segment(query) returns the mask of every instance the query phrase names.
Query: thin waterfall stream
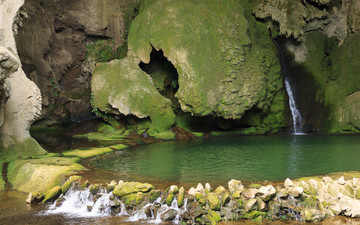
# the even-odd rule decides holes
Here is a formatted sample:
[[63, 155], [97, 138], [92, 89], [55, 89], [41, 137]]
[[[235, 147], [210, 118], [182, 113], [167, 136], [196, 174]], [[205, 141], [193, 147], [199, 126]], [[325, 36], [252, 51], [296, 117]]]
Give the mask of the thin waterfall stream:
[[301, 114], [298, 108], [297, 107], [294, 96], [293, 88], [290, 81], [289, 80], [289, 75], [287, 67], [285, 60], [284, 52], [281, 49], [278, 43], [274, 40], [275, 45], [276, 45], [279, 50], [280, 59], [281, 61], [282, 71], [284, 75], [284, 80], [287, 94], [289, 98], [289, 107], [291, 112], [293, 124], [293, 134], [296, 135], [302, 135], [304, 134], [302, 124], [302, 119]]
[[289, 99], [289, 106], [291, 111], [293, 123], [293, 132], [295, 135], [299, 135], [304, 134], [302, 131], [302, 118], [300, 113], [296, 105], [292, 89], [287, 76], [286, 78], [285, 76], [285, 85], [286, 89]]

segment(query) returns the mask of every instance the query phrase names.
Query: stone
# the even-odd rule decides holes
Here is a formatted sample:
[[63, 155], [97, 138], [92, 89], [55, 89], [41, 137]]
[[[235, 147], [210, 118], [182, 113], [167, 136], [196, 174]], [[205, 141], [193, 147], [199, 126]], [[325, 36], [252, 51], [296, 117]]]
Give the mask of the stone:
[[82, 176], [72, 176], [63, 184], [62, 189], [62, 193], [65, 194], [66, 194], [67, 190], [68, 191], [75, 181], [80, 181], [81, 177]]
[[106, 190], [107, 188], [107, 192], [110, 192], [114, 190], [117, 185], [116, 181], [114, 180], [113, 180], [108, 184]]
[[113, 194], [121, 198], [122, 197], [129, 194], [141, 192], [145, 193], [148, 192], [154, 188], [153, 185], [147, 183], [133, 182], [126, 182], [122, 184], [115, 187], [114, 191], [113, 189]]
[[263, 186], [258, 189], [258, 193], [257, 193], [262, 200], [266, 202], [270, 200], [274, 197], [275, 197], [276, 193], [276, 192], [275, 188], [271, 185], [267, 185], [269, 186]]
[[89, 187], [89, 189], [90, 193], [94, 195], [98, 193], [101, 187], [100, 188], [100, 184], [91, 184]]
[[293, 187], [294, 187], [294, 183], [288, 178], [287, 178], [284, 183], [284, 187], [287, 189]]
[[166, 200], [166, 204], [169, 206], [171, 206], [173, 201], [175, 197], [174, 194], [171, 193], [167, 196]]
[[55, 187], [50, 190], [49, 191], [46, 195], [43, 201], [42, 201], [43, 203], [48, 202], [52, 202], [56, 200], [61, 194], [61, 187], [59, 186], [57, 186]]
[[242, 193], [242, 194], [245, 198], [250, 199], [255, 198], [255, 197], [258, 192], [258, 190], [256, 189], [248, 188], [250, 189], [245, 189]]
[[230, 194], [227, 192], [225, 192], [222, 197], [222, 206], [226, 206], [231, 200]]
[[[1, 18], [0, 33], [1, 38], [0, 45], [0, 131], [1, 135], [0, 142], [0, 149], [9, 157], [27, 157], [37, 155], [45, 155], [46, 151], [30, 136], [29, 130], [31, 125], [41, 114], [41, 94], [39, 89], [33, 81], [29, 80], [20, 65], [16, 43], [14, 37], [17, 31], [17, 22], [19, 18], [19, 10], [24, 4], [24, 0], [15, 0], [4, 4], [0, 1], [2, 20]], [[6, 90], [4, 90], [4, 81], [6, 78]]]
[[324, 178], [322, 179], [325, 184], [333, 182], [333, 179], [327, 176], [324, 176], [326, 177], [322, 177]]
[[226, 190], [223, 186], [219, 186], [215, 189], [214, 193], [220, 196], [222, 196], [226, 191]]
[[199, 202], [200, 206], [202, 206], [206, 205], [206, 199], [204, 195], [200, 193], [196, 193], [195, 196], [196, 200]]
[[179, 208], [183, 206], [184, 204], [185, 195], [185, 191], [184, 187], [181, 187], [179, 190], [178, 198], [177, 200], [178, 206]]
[[346, 182], [345, 181], [344, 177], [342, 176], [336, 181], [341, 185], [345, 185]]
[[175, 218], [177, 213], [176, 210], [172, 209], [170, 209], [168, 210], [162, 214], [161, 215], [160, 217], [161, 221], [173, 221]]
[[206, 193], [208, 193], [212, 191], [212, 189], [209, 183], [206, 183], [205, 185], [205, 189]]
[[41, 202], [41, 200], [45, 197], [41, 196], [35, 196], [30, 192], [27, 197], [26, 202], [27, 204], [31, 204]]
[[193, 187], [191, 187], [188, 192], [189, 195], [195, 196], [197, 192], [195, 188]]
[[200, 183], [199, 182], [196, 188], [196, 190], [198, 193], [202, 193], [206, 191], [205, 190], [202, 184]]
[[292, 187], [294, 188], [289, 188], [288, 191], [289, 191], [289, 195], [294, 197], [297, 198], [301, 196], [303, 194], [304, 190], [302, 187]]
[[218, 212], [211, 210], [208, 211], [208, 212], [210, 216], [214, 219], [215, 222], [217, 222], [221, 221], [221, 217]]
[[264, 211], [266, 208], [266, 203], [260, 198], [258, 197], [256, 198], [259, 211]]
[[279, 198], [287, 198], [289, 194], [289, 192], [285, 189], [281, 189], [277, 192], [276, 196]]
[[171, 185], [169, 189], [169, 193], [171, 194], [175, 194], [178, 193], [179, 189], [178, 186], [174, 185]]
[[122, 202], [128, 207], [135, 207], [141, 204], [144, 198], [144, 196], [142, 192], [137, 192], [139, 193], [134, 193], [126, 195], [121, 197]]
[[305, 208], [302, 212], [302, 217], [304, 221], [309, 222], [314, 222], [321, 221], [323, 218], [321, 212], [321, 211], [315, 209], [311, 209]]
[[217, 211], [220, 210], [221, 204], [221, 202], [218, 196], [214, 193], [208, 193], [207, 195], [207, 199], [210, 209]]
[[228, 188], [230, 192], [230, 193], [234, 193], [235, 191], [242, 190], [240, 191], [244, 190], [244, 186], [242, 185], [241, 181], [233, 179], [229, 181], [228, 184]]
[[257, 201], [256, 199], [252, 199], [248, 200], [245, 204], [245, 207], [244, 208], [246, 212], [248, 212], [254, 209], [255, 205], [256, 205]]
[[159, 190], [151, 190], [149, 193], [149, 199], [152, 203], [153, 202], [161, 195], [161, 191]]

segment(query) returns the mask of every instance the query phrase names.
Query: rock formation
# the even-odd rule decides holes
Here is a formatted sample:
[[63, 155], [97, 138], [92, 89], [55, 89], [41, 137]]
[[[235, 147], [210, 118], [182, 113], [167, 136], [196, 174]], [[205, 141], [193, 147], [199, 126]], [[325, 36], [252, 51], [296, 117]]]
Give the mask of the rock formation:
[[20, 11], [20, 21], [17, 25], [16, 41], [24, 71], [29, 78], [37, 84], [41, 91], [43, 111], [35, 125], [39, 126], [64, 125], [77, 122], [91, 116], [90, 93], [90, 85], [91, 69], [89, 69], [89, 62], [85, 60], [92, 44], [97, 41], [112, 39], [108, 46], [111, 52], [124, 43], [125, 35], [130, 22], [136, 13], [138, 0], [127, 1], [123, 0], [89, 0], [73, 1], [47, 0], [43, 1], [35, 0], [25, 2]]
[[287, 67], [288, 74], [295, 85], [295, 96], [302, 114], [306, 128], [328, 133], [335, 133], [360, 132], [358, 122], [358, 93], [360, 86], [359, 74], [360, 68], [359, 60], [353, 60], [360, 57], [358, 49], [360, 42], [359, 34], [360, 4], [357, 0], [341, 1], [337, 0], [315, 1], [291, 1], [273, 0], [271, 1], [261, 1], [253, 10], [255, 16], [266, 21], [270, 21], [269, 26], [273, 36], [282, 38], [283, 48], [287, 49], [289, 53], [284, 63]]
[[[256, 22], [246, 9], [247, 5], [234, 1], [219, 4], [202, 1], [195, 3], [187, 0], [179, 1], [158, 0], [142, 5], [140, 14], [132, 22], [128, 38], [128, 51], [127, 58], [107, 65], [100, 65], [101, 69], [96, 69], [92, 81], [95, 106], [105, 112], [120, 115], [126, 115], [131, 114], [141, 118], [149, 116], [152, 122], [152, 129], [160, 129], [168, 128], [175, 123], [172, 107], [195, 116], [209, 116], [235, 120], [245, 117], [243, 122], [250, 126], [263, 126], [271, 130], [285, 125], [284, 113], [285, 109], [284, 94], [279, 62], [276, 56], [276, 49], [270, 38], [267, 38], [267, 31], [265, 26]], [[144, 74], [140, 65], [155, 63], [151, 57], [154, 52], [163, 52], [163, 56], [174, 66], [178, 74], [178, 79], [170, 78], [163, 74], [164, 70], [154, 70]], [[157, 86], [159, 76], [165, 76], [162, 80], [169, 80], [177, 89], [174, 97], [157, 95], [152, 103], [146, 101], [143, 93], [151, 90], [142, 90], [141, 86]], [[141, 80], [147, 80], [147, 85], [134, 82], [130, 83], [129, 79], [142, 76]], [[107, 94], [107, 90], [119, 90], [117, 96], [111, 91]], [[107, 72], [113, 74], [109, 80], [105, 78]], [[128, 94], [123, 96], [125, 84]], [[173, 106], [169, 105], [169, 100], [173, 101]], [[146, 106], [148, 103], [154, 108]], [[137, 74], [132, 76], [128, 74]]]
[[[34, 83], [28, 79], [19, 65], [22, 65], [18, 56], [14, 36], [17, 27], [12, 25], [19, 19], [18, 11], [24, 2], [23, 0], [11, 1], [7, 0], [0, 1], [0, 10], [1, 14], [0, 21], [0, 52], [1, 60], [0, 66], [1, 82], [0, 89], [2, 93], [0, 97], [2, 103], [0, 112], [2, 112], [1, 119], [2, 123], [0, 128], [1, 140], [0, 146], [1, 154], [20, 156], [26, 156], [38, 154], [43, 154], [46, 152], [30, 137], [29, 130], [30, 126], [35, 119], [40, 115], [41, 109], [41, 98], [40, 91]], [[4, 86], [4, 78], [8, 77], [5, 81]], [[2, 106], [5, 101], [5, 107]]]

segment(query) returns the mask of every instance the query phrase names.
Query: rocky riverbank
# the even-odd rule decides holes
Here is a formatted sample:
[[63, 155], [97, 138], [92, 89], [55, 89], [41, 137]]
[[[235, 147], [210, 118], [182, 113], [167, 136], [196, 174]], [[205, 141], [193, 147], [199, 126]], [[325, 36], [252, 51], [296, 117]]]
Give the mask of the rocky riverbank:
[[43, 198], [35, 198], [30, 192], [27, 202], [33, 204], [37, 202], [56, 202], [48, 211], [53, 212], [64, 210], [65, 205], [70, 214], [76, 212], [100, 215], [118, 215], [129, 216], [129, 220], [173, 221], [174, 223], [189, 224], [215, 224], [221, 221], [232, 221], [242, 219], [249, 219], [256, 221], [285, 219], [310, 222], [320, 221], [326, 218], [341, 215], [349, 217], [360, 217], [360, 178], [355, 177], [347, 180], [342, 176], [336, 180], [328, 176], [320, 178], [314, 177], [295, 180], [286, 179], [282, 185], [265, 185], [253, 184], [245, 187], [240, 180], [229, 180], [227, 188], [222, 186], [214, 187], [207, 183], [203, 186], [200, 182], [196, 188], [192, 186], [189, 190], [173, 185], [164, 190], [156, 189], [152, 184], [136, 182], [112, 181], [106, 184], [91, 184], [87, 181], [84, 182], [80, 176], [71, 176], [63, 185], [54, 187]]

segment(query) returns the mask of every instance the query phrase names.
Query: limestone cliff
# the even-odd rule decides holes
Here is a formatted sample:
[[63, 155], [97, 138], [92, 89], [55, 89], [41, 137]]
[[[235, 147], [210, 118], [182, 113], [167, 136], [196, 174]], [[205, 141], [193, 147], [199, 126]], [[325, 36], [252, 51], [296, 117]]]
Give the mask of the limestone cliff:
[[83, 0], [79, 1], [63, 0], [34, 0], [25, 2], [22, 7], [16, 35], [16, 41], [23, 68], [27, 76], [38, 85], [41, 91], [43, 111], [35, 125], [39, 126], [60, 125], [67, 125], [91, 116], [90, 93], [90, 85], [91, 69], [86, 59], [90, 45], [96, 41], [112, 39], [110, 46], [110, 51], [114, 51], [119, 46], [123, 44], [128, 25], [136, 13], [138, 0], [127, 1], [123, 0]]
[[[27, 78], [21, 67], [17, 67], [22, 64], [17, 54], [17, 50], [14, 37], [14, 32], [16, 32], [16, 27], [13, 26], [14, 20], [17, 21], [19, 17], [18, 11], [25, 1], [22, 0], [4, 0], [0, 2], [0, 55], [2, 58], [0, 65], [1, 82], [0, 89], [2, 92], [0, 97], [3, 104], [5, 102], [4, 112], [0, 119], [4, 122], [0, 126], [1, 141], [0, 146], [0, 153], [3, 154], [18, 156], [27, 156], [37, 154], [44, 154], [45, 152], [38, 144], [37, 142], [30, 137], [29, 130], [31, 123], [40, 115], [41, 107], [41, 97], [40, 92], [36, 85]], [[5, 87], [3, 83], [5, 77], [9, 77], [5, 81]]]
[[[139, 108], [134, 102], [142, 101], [144, 94], [138, 91], [131, 91], [131, 102], [129, 98], [120, 102], [111, 100], [115, 98], [104, 90], [122, 89], [122, 85], [127, 84], [129, 89], [139, 90], [124, 78], [129, 76], [127, 66], [133, 71], [138, 70], [136, 77], [142, 76], [145, 81], [149, 75], [157, 87], [160, 71], [147, 74], [142, 72], [139, 65], [136, 69], [136, 64], [152, 64], [151, 53], [155, 51], [162, 51], [164, 56], [175, 67], [178, 74], [178, 80], [168, 79], [177, 83], [178, 87], [175, 96], [183, 111], [195, 116], [209, 116], [235, 120], [243, 118], [247, 114], [244, 123], [251, 126], [267, 126], [269, 130], [284, 126], [285, 121], [284, 114], [285, 110], [284, 93], [279, 62], [276, 55], [276, 47], [267, 36], [268, 32], [265, 26], [255, 21], [250, 13], [247, 2], [231, 1], [195, 1], [183, 0], [177, 1], [160, 0], [156, 1], [145, 1], [141, 8], [141, 12], [134, 20], [131, 25], [128, 38], [128, 53], [127, 58], [120, 62], [114, 62], [108, 66], [117, 78], [116, 82], [107, 83], [99, 77], [105, 75], [95, 74], [92, 83], [96, 106], [103, 111], [118, 114], [126, 114], [131, 113], [135, 116]], [[160, 114], [166, 109], [168, 118], [174, 118], [171, 114], [171, 105], [163, 103], [168, 96], [160, 97], [164, 100], [152, 102], [155, 107], [159, 107], [164, 110], [156, 110], [158, 115], [145, 110], [140, 111], [141, 117], [149, 116], [153, 123], [159, 123]], [[119, 64], [117, 71], [113, 71], [113, 64]], [[172, 121], [166, 121], [166, 127], [176, 122]], [[105, 71], [105, 65], [101, 65], [101, 71]], [[131, 63], [126, 65], [124, 60]]]

